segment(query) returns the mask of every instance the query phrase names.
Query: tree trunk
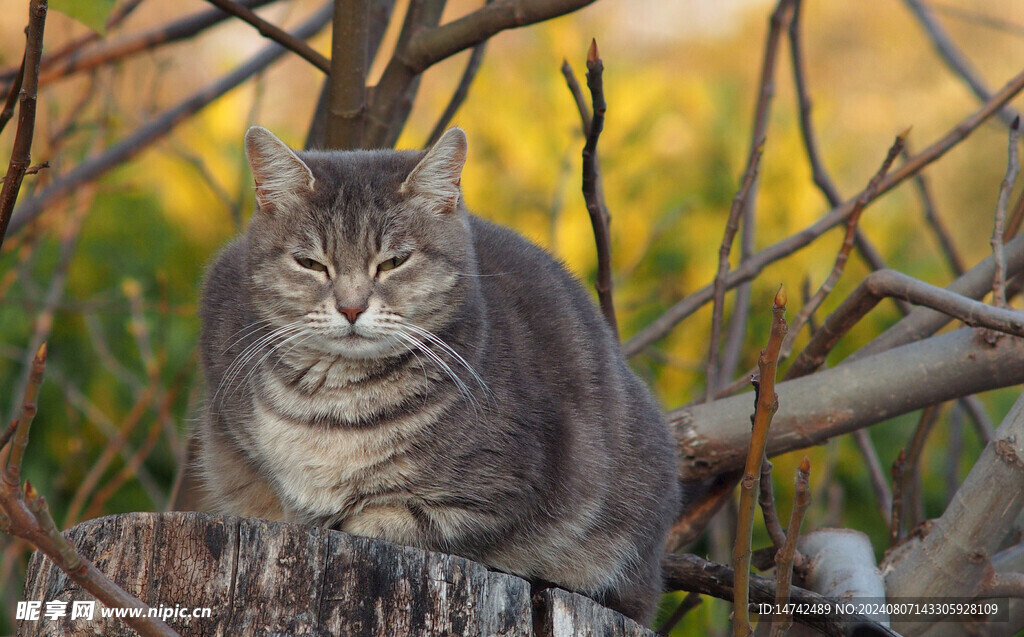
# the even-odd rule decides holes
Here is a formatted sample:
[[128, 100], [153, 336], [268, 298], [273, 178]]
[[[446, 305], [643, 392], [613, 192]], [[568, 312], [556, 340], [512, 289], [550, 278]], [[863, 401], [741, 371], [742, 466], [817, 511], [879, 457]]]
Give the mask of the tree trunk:
[[[204, 635], [388, 635], [481, 635], [559, 637], [595, 634], [636, 637], [654, 635], [650, 631], [584, 597], [556, 589], [543, 590], [531, 598], [531, 585], [521, 578], [493, 571], [466, 559], [327, 530], [296, 525], [187, 512], [137, 513], [106, 517], [79, 524], [67, 532], [75, 547], [107, 576], [158, 611], [165, 608], [163, 618], [184, 637]], [[96, 603], [94, 619], [71, 618], [73, 602], [93, 599], [37, 552], [29, 563], [24, 600], [43, 602], [39, 620], [19, 620], [17, 636], [58, 635], [135, 635], [117, 619], [101, 617], [102, 606]], [[67, 602], [64, 617], [46, 619], [47, 602]], [[187, 618], [180, 611], [209, 607], [209, 618]]]

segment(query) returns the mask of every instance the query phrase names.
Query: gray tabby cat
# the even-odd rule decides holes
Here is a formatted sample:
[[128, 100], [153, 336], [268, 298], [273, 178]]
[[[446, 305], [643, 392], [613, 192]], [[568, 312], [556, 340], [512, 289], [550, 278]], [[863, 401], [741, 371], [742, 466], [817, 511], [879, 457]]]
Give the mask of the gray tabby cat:
[[226, 513], [307, 523], [468, 557], [505, 571], [582, 592], [642, 622], [649, 620], [661, 588], [662, 543], [679, 506], [676, 457], [657, 403], [626, 364], [612, 334], [579, 283], [548, 254], [515, 233], [469, 214], [461, 200], [460, 179], [468, 145], [463, 131], [451, 128], [429, 151], [294, 152], [268, 131], [255, 126], [246, 134], [246, 152], [255, 178], [258, 207], [245, 234], [225, 249], [209, 271], [201, 306], [201, 356], [209, 391], [199, 434], [199, 462], [209, 508]]

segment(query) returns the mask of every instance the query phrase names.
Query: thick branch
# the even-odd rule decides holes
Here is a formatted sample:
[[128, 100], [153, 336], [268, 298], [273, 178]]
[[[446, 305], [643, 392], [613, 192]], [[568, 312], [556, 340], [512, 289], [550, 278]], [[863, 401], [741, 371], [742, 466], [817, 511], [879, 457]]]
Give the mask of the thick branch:
[[334, 4], [332, 49], [326, 131], [326, 144], [329, 149], [356, 149], [362, 147], [366, 102], [366, 75], [368, 66], [369, 8], [367, 0], [336, 0]]
[[[987, 557], [996, 554], [1010, 532], [1024, 506], [1024, 445], [1024, 394], [1022, 394], [996, 432], [994, 440], [986, 447], [942, 516], [932, 522], [928, 533], [921, 537], [916, 536], [888, 553], [882, 569], [886, 576], [886, 592], [889, 597], [966, 597], [979, 594], [991, 576], [992, 567]], [[920, 634], [930, 626], [922, 622], [906, 621], [895, 627], [903, 634]]]
[[[830, 438], [916, 410], [928, 405], [1024, 382], [1024, 366], [1008, 363], [1024, 359], [1024, 338], [1003, 338], [992, 346], [979, 337], [975, 330], [960, 329], [801, 378], [780, 383], [777, 387], [781, 408], [774, 418], [766, 452], [771, 456], [823, 443]], [[681, 479], [698, 480], [742, 467], [749, 431], [749, 396], [739, 395], [708, 404], [688, 406], [668, 413], [668, 421], [675, 429], [681, 461]], [[851, 390], [837, 393], [837, 386]]]
[[884, 298], [892, 297], [901, 298], [917, 305], [923, 305], [943, 312], [971, 326], [980, 326], [1018, 336], [1024, 336], [1024, 312], [991, 306], [959, 295], [946, 289], [936, 287], [892, 270], [885, 270], [871, 273], [861, 284], [826, 320], [787, 372], [787, 379], [800, 377], [817, 369], [840, 338]]

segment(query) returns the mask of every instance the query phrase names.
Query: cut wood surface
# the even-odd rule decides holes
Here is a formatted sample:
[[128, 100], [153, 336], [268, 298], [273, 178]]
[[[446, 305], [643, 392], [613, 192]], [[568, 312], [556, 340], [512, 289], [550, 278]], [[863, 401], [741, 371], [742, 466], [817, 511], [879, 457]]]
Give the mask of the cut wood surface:
[[[543, 590], [532, 599], [529, 582], [465, 559], [338, 532], [297, 525], [188, 512], [124, 514], [83, 522], [66, 533], [82, 554], [93, 561], [102, 572], [155, 609], [210, 608], [210, 618], [164, 618], [182, 636], [295, 635], [325, 637], [329, 635], [401, 636], [406, 635], [453, 635], [567, 637], [572, 635], [653, 636], [652, 632], [582, 596], [556, 589]], [[68, 602], [65, 618], [18, 622], [18, 637], [65, 635], [135, 635], [117, 619], [101, 619], [98, 603], [94, 620], [70, 619], [72, 602], [94, 599], [37, 552], [29, 563], [24, 600], [44, 602]]]

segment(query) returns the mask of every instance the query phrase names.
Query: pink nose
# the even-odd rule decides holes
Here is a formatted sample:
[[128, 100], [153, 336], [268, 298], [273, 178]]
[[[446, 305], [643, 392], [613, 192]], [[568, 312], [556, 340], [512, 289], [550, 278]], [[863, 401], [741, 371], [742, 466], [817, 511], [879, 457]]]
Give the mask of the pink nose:
[[364, 312], [367, 308], [365, 307], [337, 307], [338, 311], [346, 317], [351, 324], [355, 323], [359, 315]]

